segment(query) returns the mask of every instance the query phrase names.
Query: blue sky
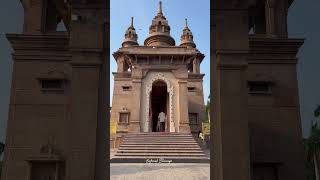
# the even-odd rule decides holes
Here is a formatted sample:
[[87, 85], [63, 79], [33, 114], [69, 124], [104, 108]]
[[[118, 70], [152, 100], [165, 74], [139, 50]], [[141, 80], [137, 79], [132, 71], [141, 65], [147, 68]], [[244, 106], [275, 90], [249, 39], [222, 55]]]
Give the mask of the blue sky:
[[[164, 15], [167, 19], [171, 28], [171, 36], [176, 40], [176, 45], [180, 45], [180, 37], [185, 24], [185, 18], [187, 18], [189, 27], [193, 33], [195, 42], [199, 50], [206, 56], [202, 62], [201, 67], [201, 73], [205, 74], [203, 85], [205, 104], [210, 91], [210, 0], [204, 0], [198, 1], [192, 0], [163, 0], [162, 2]], [[143, 45], [144, 40], [148, 37], [149, 31], [149, 27], [153, 19], [157, 12], [158, 0], [111, 0], [110, 9], [110, 57], [111, 64], [110, 67], [110, 84], [111, 82], [110, 91], [110, 97], [112, 98], [113, 88], [113, 79], [112, 72], [116, 72], [116, 65], [115, 60], [112, 55], [112, 53], [118, 50], [121, 46], [122, 40], [123, 42], [125, 32], [130, 25], [131, 17], [134, 17], [134, 26], [138, 35], [138, 39], [139, 45]]]

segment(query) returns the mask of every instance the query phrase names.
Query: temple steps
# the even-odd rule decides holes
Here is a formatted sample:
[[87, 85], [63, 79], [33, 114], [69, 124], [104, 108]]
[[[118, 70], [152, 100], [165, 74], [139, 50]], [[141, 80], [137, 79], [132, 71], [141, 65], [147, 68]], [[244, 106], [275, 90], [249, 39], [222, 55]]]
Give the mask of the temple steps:
[[160, 160], [168, 160], [174, 163], [208, 163], [209, 159], [200, 147], [192, 135], [193, 134], [167, 133], [131, 133], [124, 136], [122, 141], [115, 155], [111, 160], [112, 163], [146, 163], [148, 160], [153, 159], [153, 161]]
[[133, 145], [138, 146], [142, 146], [147, 145], [145, 146], [152, 145], [156, 145], [161, 146], [168, 145], [168, 147], [173, 146], [198, 146], [198, 144], [196, 143], [190, 143], [186, 144], [182, 143], [166, 142], [158, 143], [160, 142], [151, 143], [153, 142], [135, 142], [137, 143], [131, 142], [123, 142], [119, 145], [122, 146], [131, 146]]
[[123, 154], [126, 153], [137, 153], [135, 154], [144, 153], [144, 154], [151, 153], [197, 153], [195, 152], [199, 153], [203, 153], [203, 151], [201, 150], [196, 150], [188, 149], [190, 150], [174, 149], [146, 149], [142, 150], [132, 149], [120, 149], [122, 150], [118, 150], [118, 152]]
[[124, 139], [121, 141], [126, 142], [145, 142], [147, 141], [156, 142], [180, 142], [178, 141], [182, 142], [186, 142], [184, 141], [190, 142], [191, 140], [191, 143], [194, 138], [186, 139], [172, 139], [166, 138], [168, 139], [159, 138], [161, 139], [157, 138], [153, 138], [155, 139], [137, 139], [139, 140], [135, 139]]
[[[131, 140], [152, 140], [156, 139], [160, 140], [164, 138], [160, 136], [160, 137], [155, 136], [153, 137], [144, 137], [144, 139], [136, 139], [137, 137], [124, 138], [124, 140], [130, 141]], [[171, 140], [190, 140], [194, 138], [192, 137], [166, 137], [166, 139]]]
[[[177, 157], [183, 155], [180, 153], [169, 153], [167, 152], [159, 154], [159, 152], [153, 153], [147, 152], [149, 153], [144, 152], [140, 153], [133, 153], [123, 152], [125, 153], [120, 153], [115, 156], [137, 156], [142, 157], [140, 156], [147, 157], [155, 157], [159, 156], [164, 157]], [[195, 152], [191, 153], [190, 152], [186, 154], [185, 155], [185, 156], [190, 157], [201, 157], [206, 155], [203, 153], [193, 153]]]
[[122, 147], [119, 147], [118, 150], [174, 150], [172, 151], [177, 150], [201, 150], [201, 148], [197, 147], [162, 147], [161, 146], [153, 147], [155, 146], [145, 147], [144, 146], [138, 147], [129, 146], [129, 148], [126, 146]]
[[163, 133], [159, 132], [161, 133], [130, 133], [126, 135], [126, 138], [131, 137], [193, 137], [192, 134], [188, 134], [182, 133], [183, 134], [175, 133]]

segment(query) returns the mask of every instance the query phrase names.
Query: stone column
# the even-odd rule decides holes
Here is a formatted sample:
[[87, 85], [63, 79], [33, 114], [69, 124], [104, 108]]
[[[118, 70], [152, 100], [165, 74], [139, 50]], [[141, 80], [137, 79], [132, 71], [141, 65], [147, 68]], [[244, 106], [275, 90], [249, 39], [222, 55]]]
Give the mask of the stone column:
[[117, 60], [117, 72], [120, 73], [125, 71], [124, 64], [125, 62], [124, 57], [119, 57]]
[[[216, 25], [210, 28], [214, 35], [213, 40], [215, 45], [211, 46], [213, 65], [211, 76], [213, 82], [212, 86], [213, 88], [212, 92], [214, 101], [213, 113], [214, 117], [212, 121], [213, 123], [213, 132], [214, 148], [213, 152], [214, 166], [214, 180], [250, 180], [250, 155], [249, 150], [247, 96], [246, 85], [246, 69], [247, 67], [246, 56], [248, 49], [248, 28], [247, 11], [244, 9], [233, 9], [225, 4], [225, 7], [215, 7], [212, 19]], [[224, 1], [219, 1], [223, 4]], [[233, 27], [237, 27], [235, 30]]]
[[275, 31], [275, 0], [266, 0], [265, 9], [266, 25], [266, 32], [267, 36], [275, 36], [276, 32]]
[[[98, 96], [100, 67], [99, 58], [97, 57], [89, 57], [91, 62], [72, 62], [71, 92], [71, 98], [70, 102], [71, 106], [71, 115], [68, 128], [68, 137], [69, 139], [68, 144], [70, 152], [67, 161], [67, 179], [77, 179], [81, 180], [94, 179], [95, 156], [96, 148], [96, 135], [98, 115]], [[73, 51], [73, 56], [74, 60], [83, 58], [82, 56]], [[84, 169], [81, 171], [78, 169]]]
[[180, 80], [179, 83], [179, 132], [184, 133], [189, 133], [191, 132], [189, 122], [188, 106], [187, 89], [187, 81], [185, 80]]
[[24, 32], [42, 32], [43, 30], [45, 16], [43, 12], [45, 12], [44, 8], [46, 8], [45, 3], [45, 1], [41, 0], [35, 0], [31, 2], [31, 1], [24, 0], [20, 2], [22, 3], [24, 10]]
[[199, 74], [200, 72], [200, 60], [196, 58], [195, 58], [193, 62], [193, 73]]
[[[99, 158], [104, 158], [97, 153], [103, 152], [96, 149], [100, 138], [96, 136], [105, 134], [100, 130], [106, 130], [97, 124], [106, 119], [99, 115], [101, 111], [103, 104], [98, 98], [105, 98], [99, 94], [99, 90], [103, 90], [102, 86], [105, 78], [103, 77], [102, 68], [104, 68], [103, 63], [107, 63], [103, 59], [103, 46], [102, 42], [103, 36], [103, 31], [105, 11], [101, 4], [73, 4], [72, 14], [76, 14], [80, 17], [71, 21], [70, 46], [72, 74], [70, 84], [71, 91], [70, 104], [70, 117], [68, 121], [68, 132], [66, 141], [68, 149], [66, 159], [66, 179], [71, 180], [86, 180], [99, 179], [97, 168], [101, 167], [101, 164], [98, 165]], [[107, 168], [106, 163], [104, 168]]]
[[140, 113], [141, 103], [141, 93], [142, 83], [141, 79], [133, 79], [132, 83], [133, 95], [132, 103], [133, 105], [131, 110], [130, 108], [131, 115], [130, 113], [129, 131], [132, 132], [141, 132], [140, 125], [141, 117]]

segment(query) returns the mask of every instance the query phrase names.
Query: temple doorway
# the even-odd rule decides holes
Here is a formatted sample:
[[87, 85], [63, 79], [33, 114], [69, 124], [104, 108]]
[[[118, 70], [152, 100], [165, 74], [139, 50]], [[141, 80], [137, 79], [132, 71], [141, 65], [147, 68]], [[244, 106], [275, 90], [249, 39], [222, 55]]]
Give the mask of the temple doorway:
[[170, 123], [167, 123], [169, 118], [168, 113], [168, 99], [169, 95], [168, 95], [166, 82], [165, 82], [161, 80], [157, 80], [152, 84], [151, 99], [151, 104], [152, 120], [150, 124], [151, 126], [151, 131], [154, 132], [159, 132], [159, 128], [157, 128], [158, 116], [161, 111], [163, 111], [167, 117], [165, 123], [165, 129], [162, 131], [166, 131], [168, 128], [168, 124]]

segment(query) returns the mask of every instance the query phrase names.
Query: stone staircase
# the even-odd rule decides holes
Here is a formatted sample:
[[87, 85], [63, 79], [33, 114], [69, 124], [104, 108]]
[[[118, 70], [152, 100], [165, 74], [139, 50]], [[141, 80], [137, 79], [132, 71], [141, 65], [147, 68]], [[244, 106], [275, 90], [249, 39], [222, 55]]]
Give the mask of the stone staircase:
[[130, 133], [125, 135], [116, 153], [112, 159], [111, 158], [111, 163], [137, 163], [156, 162], [163, 161], [161, 162], [182, 163], [209, 163], [209, 158], [205, 154], [191, 134], [171, 133]]

